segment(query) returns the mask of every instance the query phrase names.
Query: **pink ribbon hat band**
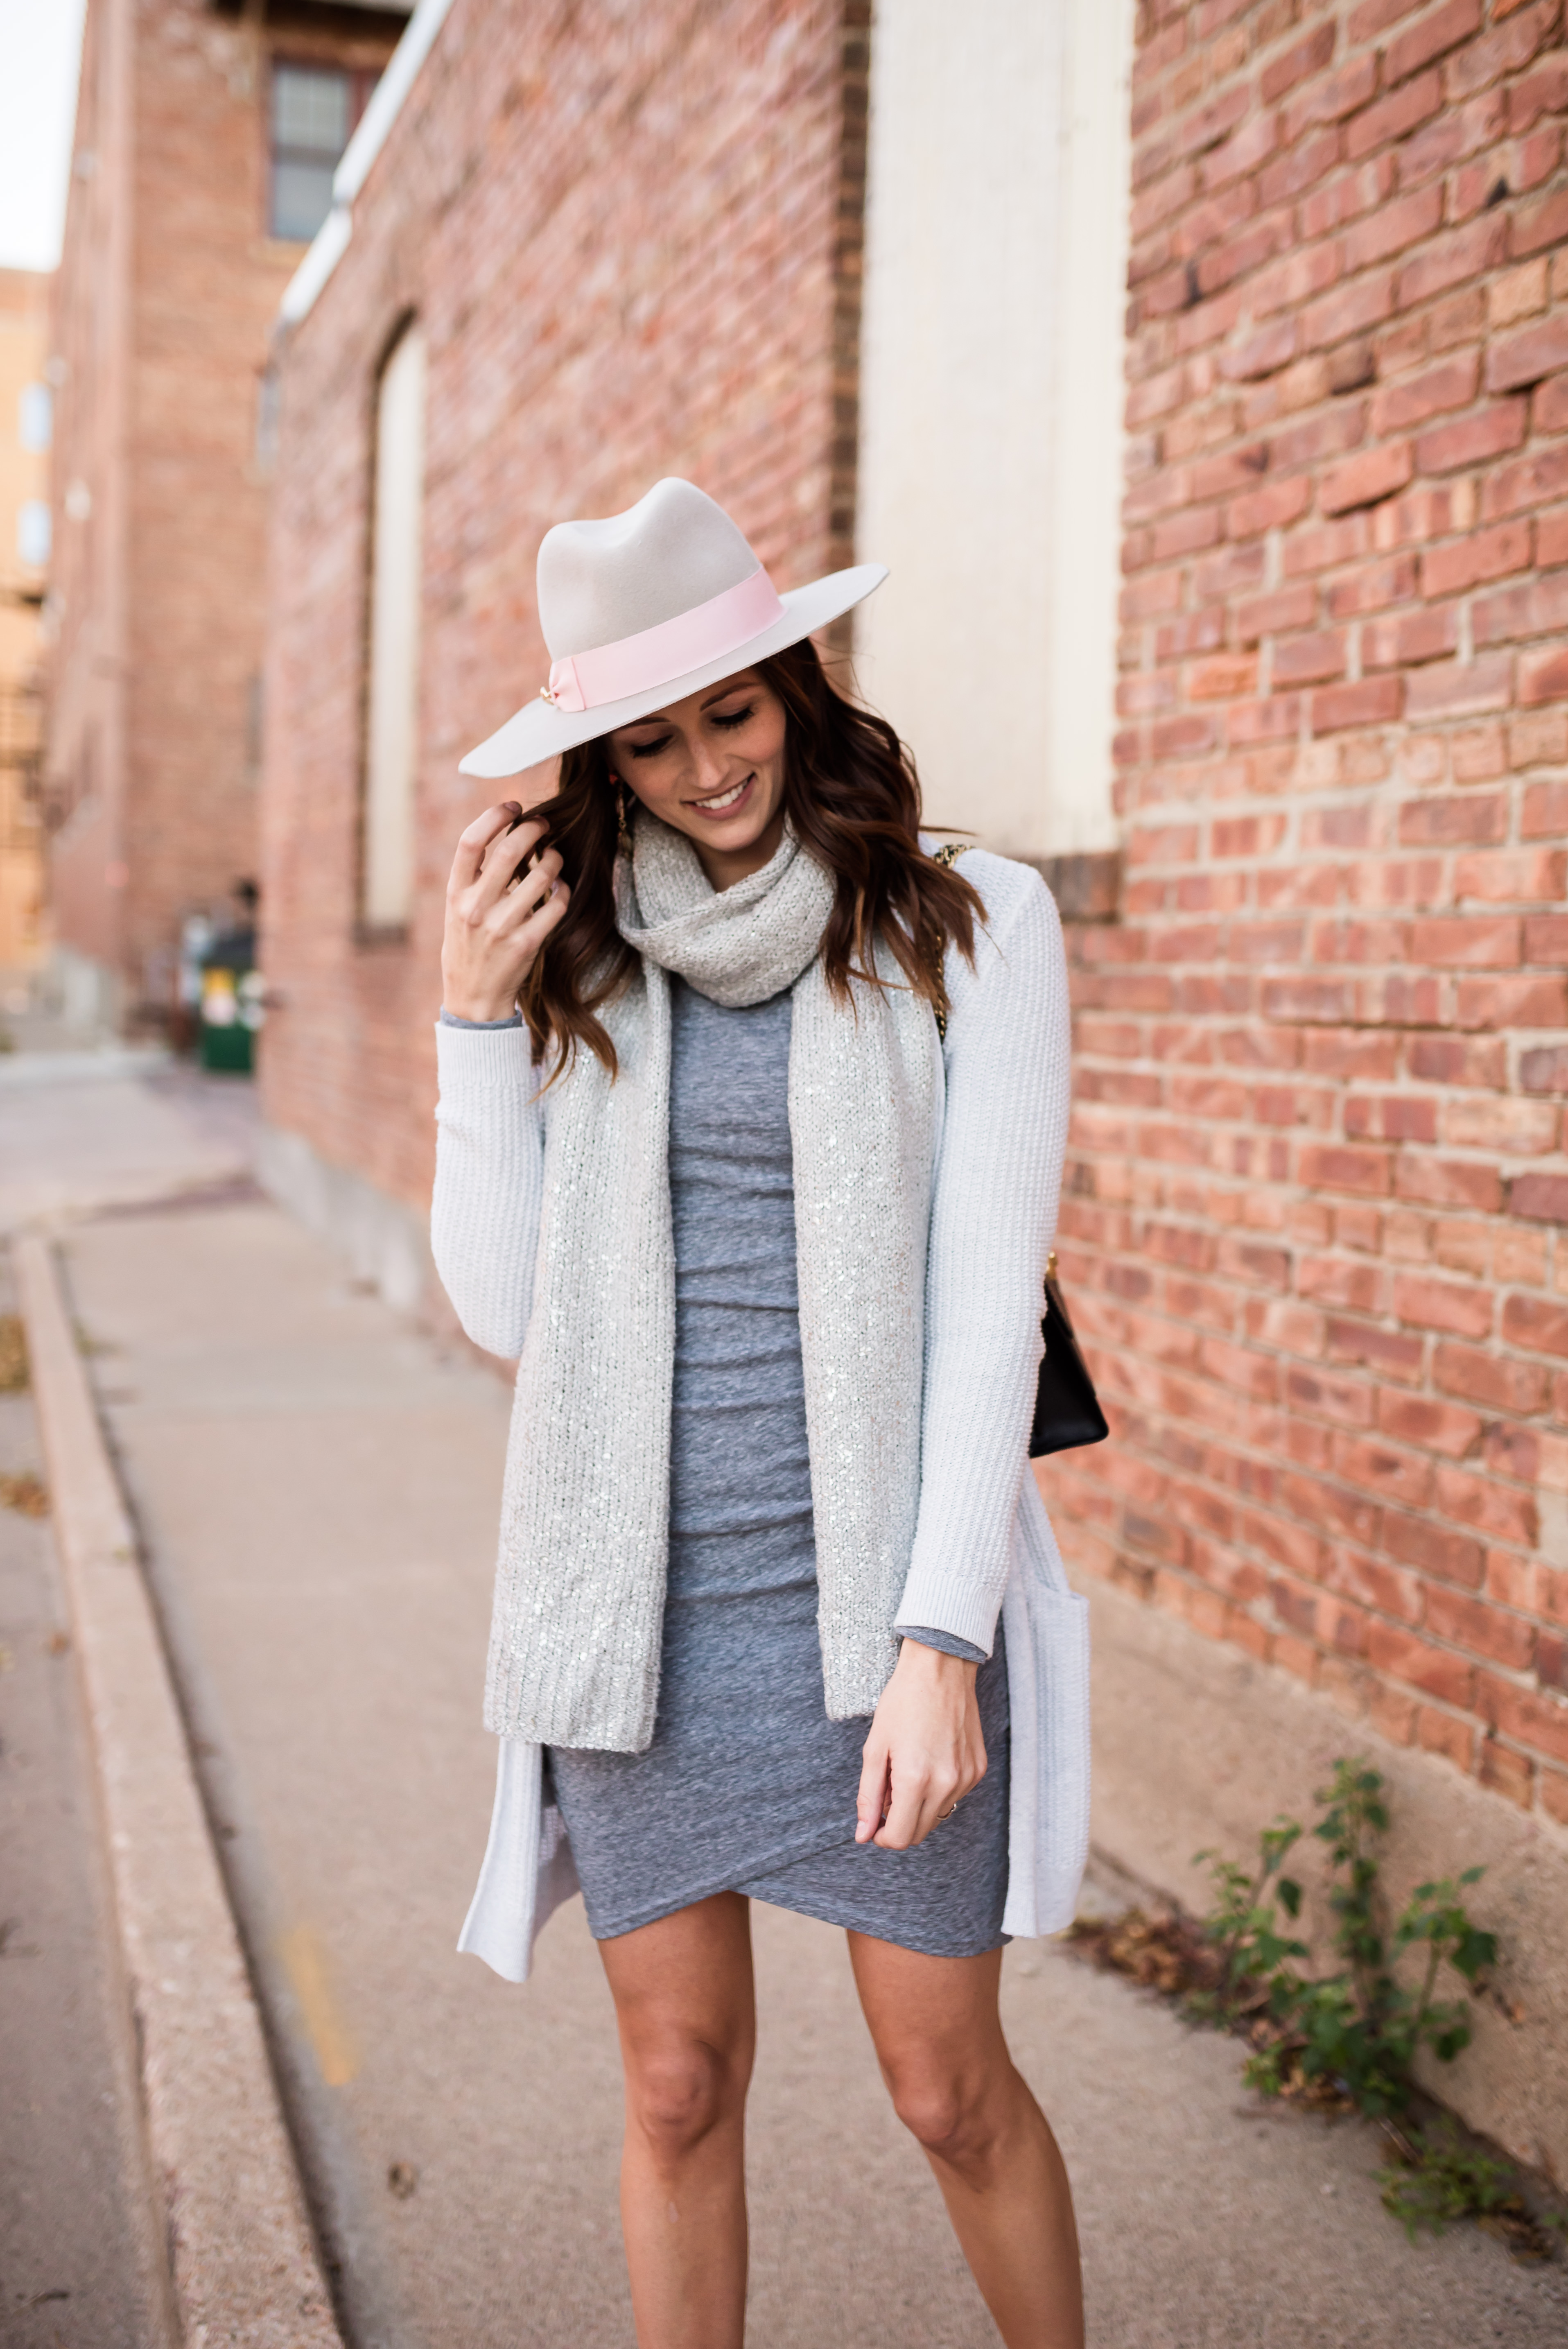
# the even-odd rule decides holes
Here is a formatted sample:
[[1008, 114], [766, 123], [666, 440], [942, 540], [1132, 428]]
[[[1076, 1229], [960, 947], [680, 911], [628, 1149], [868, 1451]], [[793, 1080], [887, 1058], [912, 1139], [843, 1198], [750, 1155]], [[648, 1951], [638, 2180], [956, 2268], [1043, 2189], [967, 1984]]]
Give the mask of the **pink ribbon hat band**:
[[658, 481], [634, 506], [616, 515], [558, 523], [543, 534], [537, 561], [539, 628], [553, 655], [548, 684], [459, 761], [459, 771], [492, 780], [518, 774], [780, 653], [837, 619], [874, 589], [887, 574], [881, 564], [857, 564], [780, 594], [743, 532], [723, 508], [694, 484], [673, 475]]
[[686, 676], [748, 643], [784, 616], [785, 608], [766, 569], [760, 566], [749, 576], [688, 611], [634, 635], [552, 662], [549, 683], [541, 695], [558, 710], [577, 713], [615, 703]]

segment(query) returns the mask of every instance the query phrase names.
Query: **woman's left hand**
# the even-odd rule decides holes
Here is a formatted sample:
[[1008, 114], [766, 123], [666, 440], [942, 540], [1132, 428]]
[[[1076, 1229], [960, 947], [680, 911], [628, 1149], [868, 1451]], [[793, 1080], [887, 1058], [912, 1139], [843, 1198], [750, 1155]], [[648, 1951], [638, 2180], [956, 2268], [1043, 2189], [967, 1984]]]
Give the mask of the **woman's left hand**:
[[919, 1844], [986, 1773], [986, 1756], [975, 1694], [976, 1664], [905, 1639], [894, 1671], [879, 1702], [865, 1744], [857, 1807], [857, 1844], [873, 1840], [883, 1848], [904, 1850]]

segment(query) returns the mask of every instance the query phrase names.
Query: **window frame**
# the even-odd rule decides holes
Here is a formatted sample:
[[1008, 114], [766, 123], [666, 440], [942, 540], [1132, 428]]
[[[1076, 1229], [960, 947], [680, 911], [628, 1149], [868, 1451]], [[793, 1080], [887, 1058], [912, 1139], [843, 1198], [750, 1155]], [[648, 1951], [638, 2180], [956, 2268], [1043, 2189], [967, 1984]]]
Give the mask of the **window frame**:
[[[43, 496], [21, 499], [15, 510], [15, 557], [19, 567], [26, 574], [47, 573], [53, 554], [53, 514], [48, 500]], [[26, 551], [29, 528], [41, 531], [43, 553], [36, 555]]]
[[[281, 151], [275, 137], [275, 82], [280, 68], [342, 77], [348, 86], [347, 131], [344, 148], [333, 160], [334, 172], [356, 129], [385, 67], [351, 66], [332, 56], [281, 48], [269, 52], [264, 84], [263, 128], [266, 157], [263, 232], [269, 242], [301, 248], [309, 247], [321, 224], [306, 237], [286, 235], [273, 226], [277, 171]], [[304, 150], [284, 150], [285, 159], [308, 160]]]
[[45, 453], [52, 448], [54, 437], [54, 396], [49, 385], [42, 379], [33, 378], [20, 387], [17, 400], [17, 442], [28, 453]]

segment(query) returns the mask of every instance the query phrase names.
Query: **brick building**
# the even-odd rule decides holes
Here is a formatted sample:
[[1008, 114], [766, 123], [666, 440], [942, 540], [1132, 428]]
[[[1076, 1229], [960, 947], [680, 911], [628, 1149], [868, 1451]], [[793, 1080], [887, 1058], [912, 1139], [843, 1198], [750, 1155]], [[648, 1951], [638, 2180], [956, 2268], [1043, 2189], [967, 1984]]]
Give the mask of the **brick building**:
[[[1218, 1743], [1283, 1673], [1320, 1702], [1273, 1713], [1318, 1747], [1354, 1723], [1389, 1748], [1440, 1755], [1453, 1775], [1398, 1777], [1436, 1811], [1428, 1857], [1491, 1859], [1503, 1941], [1540, 1961], [1568, 1818], [1568, 1192], [1562, 1102], [1568, 1081], [1568, 58], [1557, 0], [1367, 0], [1326, 6], [1158, 0], [1141, 9], [1135, 78], [1118, 809], [1126, 866], [1118, 920], [1076, 936], [1077, 1105], [1063, 1254], [1116, 1417], [1116, 1443], [1053, 1474], [1080, 1564], [1264, 1673], [1202, 1663]], [[1145, 1621], [1127, 1724], [1171, 1658], [1193, 1652]], [[1498, 2028], [1488, 2054], [1518, 2091], [1551, 2041]], [[1261, 1717], [1254, 1756], [1231, 1731], [1234, 1767], [1278, 1785]], [[1547, 2142], [1563, 2148], [1563, 2075]]]
[[[687, 472], [733, 510], [783, 586], [849, 560], [857, 539], [894, 552], [895, 577], [867, 611], [869, 664], [927, 760], [935, 812], [1030, 854], [1101, 844], [1109, 823], [1119, 319], [1113, 301], [1093, 332], [1073, 335], [1069, 390], [1099, 403], [1100, 459], [1040, 424], [1058, 373], [1055, 348], [1014, 332], [1007, 273], [1023, 254], [1044, 295], [1057, 277], [1059, 150], [1076, 110], [1116, 166], [1126, 115], [1098, 0], [999, 0], [983, 54], [943, 0], [908, 0], [882, 41], [883, 138], [867, 144], [870, 0], [665, 0], [633, 10], [425, 0], [339, 179], [344, 200], [284, 302], [265, 802], [269, 1034], [263, 1077], [275, 1182], [351, 1243], [401, 1298], [424, 1288], [434, 1058], [428, 1023], [451, 840], [486, 795], [455, 771], [461, 752], [530, 692], [549, 666], [532, 609], [534, 552], [553, 517], [625, 507], [664, 471]], [[994, 738], [958, 759], [938, 737], [952, 701], [933, 687], [965, 625], [1028, 678], [1052, 623], [1030, 547], [1052, 504], [1088, 479], [1103, 492], [1103, 622], [1061, 667], [1104, 684], [1085, 807], [1029, 785], [1050, 731], [1047, 709], [989, 713]], [[405, 595], [378, 502], [397, 491], [393, 449], [422, 471], [421, 543], [404, 547], [421, 622], [416, 713], [406, 765], [392, 778], [377, 750], [377, 616]], [[957, 348], [991, 386], [989, 429], [954, 440], [946, 425]], [[1081, 211], [1071, 243], [1092, 259], [1102, 227], [1120, 257], [1122, 204], [1096, 202], [1069, 171]], [[972, 181], [988, 173], [987, 207], [1015, 235], [974, 236]], [[937, 526], [899, 554], [913, 479]], [[994, 171], [1007, 141], [1031, 162], [1026, 199]], [[1075, 31], [1091, 92], [1072, 101], [1062, 47]], [[912, 241], [903, 216], [912, 174], [931, 215]], [[862, 370], [861, 323], [868, 239], [873, 304]], [[1038, 491], [1027, 501], [1006, 477], [1015, 457]], [[1074, 619], [1099, 607], [1081, 593], [1058, 599]]]
[[[665, 471], [687, 471], [732, 506], [785, 585], [856, 552], [895, 563], [858, 639], [862, 679], [923, 756], [931, 812], [1046, 868], [1068, 917], [1078, 1025], [1077, 1102], [1060, 1255], [1115, 1426], [1111, 1444], [1049, 1464], [1041, 1479], [1097, 1619], [1097, 1839], [1145, 1878], [1191, 1896], [1198, 1846], [1244, 1847], [1277, 1806], [1301, 1812], [1335, 1754], [1366, 1748], [1390, 1777], [1398, 1821], [1395, 1887], [1480, 1862], [1504, 1966], [1449, 2093], [1522, 2155], [1568, 2162], [1568, 1259], [1562, 1257], [1568, 1044], [1568, 329], [1563, 270], [1568, 61], [1559, 0], [1142, 0], [1125, 104], [1115, 7], [998, 2], [984, 45], [933, 0], [882, 10], [827, 0], [553, 9], [424, 0], [397, 107], [291, 295], [274, 537], [265, 803], [268, 980], [281, 995], [263, 1067], [272, 1179], [405, 1298], [420, 1293], [441, 891], [454, 833], [481, 802], [455, 761], [544, 674], [531, 596], [538, 536], [559, 515], [614, 512]], [[378, 627], [410, 595], [421, 634], [397, 829], [377, 730]], [[1117, 481], [1125, 461], [1119, 635], [1113, 607]], [[398, 507], [388, 451], [423, 450]]]
[[[451, 839], [489, 795], [456, 772], [458, 759], [549, 667], [533, 615], [533, 551], [553, 517], [624, 508], [663, 471], [691, 471], [739, 515], [784, 585], [848, 560], [853, 523], [853, 327], [857, 291], [864, 118], [852, 108], [856, 14], [835, 0], [670, 1], [615, 13], [616, 67], [568, 13], [457, 0], [354, 207], [352, 244], [293, 336], [282, 376], [263, 875], [270, 1013], [262, 1072], [274, 1181], [315, 1214], [346, 1217], [395, 1296], [419, 1294], [431, 1159], [432, 999]], [[378, 416], [418, 335], [427, 377], [417, 760], [405, 781], [418, 811], [402, 895], [366, 890], [377, 847], [364, 791], [365, 649], [370, 642]]]
[[225, 900], [236, 878], [255, 872], [264, 607], [267, 337], [279, 296], [328, 207], [331, 171], [408, 12], [294, 0], [222, 5], [205, 0], [88, 0], [64, 254], [56, 282], [52, 369], [57, 386], [51, 614], [54, 642], [46, 772], [54, 928], [68, 997], [86, 1016], [167, 1012], [181, 918]]
[[48, 279], [37, 272], [0, 268], [0, 971], [20, 972], [36, 964], [43, 947], [42, 828], [39, 819], [38, 766], [42, 706], [42, 609], [48, 548], [47, 477], [50, 402], [46, 380]]

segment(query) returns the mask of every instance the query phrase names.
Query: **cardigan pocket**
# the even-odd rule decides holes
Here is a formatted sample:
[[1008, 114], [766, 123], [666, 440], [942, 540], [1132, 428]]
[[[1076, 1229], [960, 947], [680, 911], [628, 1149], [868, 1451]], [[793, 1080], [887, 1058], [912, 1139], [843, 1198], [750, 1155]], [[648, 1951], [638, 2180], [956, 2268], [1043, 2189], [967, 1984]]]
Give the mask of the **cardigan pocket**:
[[1073, 1921], [1089, 1841], [1089, 1633], [1088, 1600], [1068, 1586], [1047, 1514], [1031, 1473], [1026, 1479], [1015, 1527], [1013, 1567], [1005, 1600], [1012, 1725], [1008, 1895], [1003, 1930], [1022, 1938], [1061, 1931]]
[[497, 1781], [490, 1835], [479, 1881], [457, 1945], [459, 1951], [479, 1956], [505, 1980], [520, 1983], [528, 1978], [537, 1937], [554, 1910], [580, 1889], [562, 1816], [554, 1803], [543, 1799], [543, 1747], [527, 1740], [502, 1736], [498, 1740]]
[[1089, 1632], [1088, 1599], [1073, 1591], [1038, 1590], [1030, 1597], [1037, 1625], [1037, 1651], [1040, 1658], [1039, 1710], [1036, 1746], [1040, 1812], [1037, 1852], [1036, 1903], [1041, 1932], [1061, 1930], [1073, 1921], [1089, 1842]]

